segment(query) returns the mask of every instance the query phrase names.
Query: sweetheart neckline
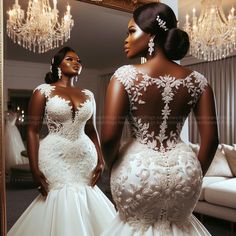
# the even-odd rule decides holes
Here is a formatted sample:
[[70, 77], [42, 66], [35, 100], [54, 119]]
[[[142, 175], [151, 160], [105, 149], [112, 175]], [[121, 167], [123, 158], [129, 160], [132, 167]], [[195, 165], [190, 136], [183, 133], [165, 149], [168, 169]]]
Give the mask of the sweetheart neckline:
[[74, 122], [76, 116], [87, 103], [91, 102], [90, 96], [88, 94], [88, 98], [84, 99], [86, 100], [84, 101], [77, 106], [70, 105], [71, 103], [71, 101], [64, 98], [58, 95], [55, 95], [51, 97], [48, 97], [48, 101], [47, 102], [52, 99], [55, 98], [56, 98], [65, 102], [65, 103], [70, 109], [72, 116], [72, 121]]

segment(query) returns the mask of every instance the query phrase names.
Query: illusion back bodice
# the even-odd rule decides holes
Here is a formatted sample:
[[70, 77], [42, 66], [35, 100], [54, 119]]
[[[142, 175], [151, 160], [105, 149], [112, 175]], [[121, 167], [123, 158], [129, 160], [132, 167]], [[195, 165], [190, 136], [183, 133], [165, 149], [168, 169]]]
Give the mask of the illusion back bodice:
[[130, 105], [129, 114], [129, 121], [131, 125], [131, 130], [134, 138], [153, 149], [163, 151], [172, 149], [180, 140], [180, 133], [184, 122], [190, 111], [196, 104], [205, 87], [207, 86], [207, 81], [204, 76], [199, 73], [194, 71], [185, 78], [178, 79], [169, 75], [153, 78], [141, 72], [133, 66], [129, 65], [120, 68], [115, 72], [114, 77], [120, 81], [124, 86], [129, 98]]

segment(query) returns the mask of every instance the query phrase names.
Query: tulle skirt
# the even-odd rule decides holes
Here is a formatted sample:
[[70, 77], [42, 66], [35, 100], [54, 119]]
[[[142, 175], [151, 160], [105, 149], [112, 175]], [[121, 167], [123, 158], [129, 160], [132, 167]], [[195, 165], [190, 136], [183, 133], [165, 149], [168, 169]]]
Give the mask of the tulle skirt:
[[36, 198], [26, 210], [7, 234], [9, 236], [98, 236], [103, 232], [115, 217], [115, 210], [112, 204], [97, 186], [93, 188], [87, 185], [79, 186], [72, 186], [66, 185], [60, 189], [54, 189], [50, 191], [46, 199], [41, 194]]
[[21, 157], [21, 152], [25, 149], [20, 133], [16, 126], [7, 123], [6, 125], [5, 136], [5, 143], [6, 163], [6, 171], [9, 171], [12, 166], [19, 164], [24, 164], [28, 163], [28, 159], [22, 156]]

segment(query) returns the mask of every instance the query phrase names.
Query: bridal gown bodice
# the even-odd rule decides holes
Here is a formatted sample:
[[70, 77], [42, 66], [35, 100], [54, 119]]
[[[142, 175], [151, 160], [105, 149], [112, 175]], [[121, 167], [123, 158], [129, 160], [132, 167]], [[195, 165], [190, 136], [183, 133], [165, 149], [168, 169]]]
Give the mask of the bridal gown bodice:
[[13, 126], [16, 125], [17, 115], [16, 113], [12, 112], [7, 112], [6, 117], [6, 124], [9, 125]]
[[129, 121], [133, 139], [122, 148], [118, 159], [113, 168], [111, 176], [111, 186], [112, 194], [118, 210], [120, 219], [124, 222], [129, 224], [135, 229], [145, 231], [151, 226], [156, 227], [159, 231], [161, 235], [169, 235], [171, 229], [170, 225], [174, 223], [179, 229], [188, 230], [188, 220], [198, 199], [200, 193], [202, 180], [202, 174], [200, 164], [196, 156], [188, 146], [180, 140], [180, 133], [184, 122], [189, 113], [197, 103], [199, 98], [207, 85], [207, 82], [203, 75], [195, 71], [185, 78], [179, 79], [169, 76], [160, 76], [157, 78], [153, 78], [143, 73], [133, 66], [130, 65], [119, 68], [112, 77], [123, 84], [128, 96], [130, 105], [129, 114]]
[[74, 108], [70, 101], [63, 98], [56, 94], [55, 93], [55, 86], [44, 84], [37, 87], [36, 90], [38, 90], [46, 97], [45, 116], [45, 120], [48, 126], [49, 134], [41, 141], [39, 151], [39, 164], [40, 170], [46, 175], [50, 188], [60, 188], [65, 184], [74, 186], [84, 184], [88, 184], [91, 178], [91, 172], [96, 167], [97, 161], [97, 155], [95, 147], [93, 143], [85, 133], [85, 124], [91, 117], [95, 111], [95, 103], [93, 95], [89, 90], [83, 90], [87, 100], [78, 107]]
[[35, 89], [36, 96], [40, 95], [45, 96], [45, 121], [48, 127], [49, 133], [40, 143], [39, 147], [38, 160], [39, 167], [49, 184], [49, 190], [46, 197], [39, 194], [20, 217], [8, 233], [8, 236], [79, 236], [99, 236], [106, 228], [115, 215], [115, 210], [113, 205], [101, 190], [96, 186], [91, 186], [91, 176], [97, 164], [97, 154], [95, 146], [89, 137], [85, 134], [85, 127], [87, 120], [95, 118], [95, 101], [92, 93], [88, 90], [83, 90], [86, 100], [77, 107], [73, 106], [72, 102], [57, 93], [57, 88], [49, 84], [42, 84]]

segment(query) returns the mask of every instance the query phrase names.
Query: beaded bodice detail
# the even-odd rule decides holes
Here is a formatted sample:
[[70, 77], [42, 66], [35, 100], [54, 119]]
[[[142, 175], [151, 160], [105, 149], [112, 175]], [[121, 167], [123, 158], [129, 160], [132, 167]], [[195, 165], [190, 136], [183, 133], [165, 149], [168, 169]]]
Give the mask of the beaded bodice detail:
[[87, 98], [80, 106], [73, 109], [73, 107], [70, 103], [70, 101], [63, 98], [58, 95], [52, 95], [52, 91], [56, 90], [54, 86], [47, 84], [43, 84], [39, 86], [34, 90], [39, 90], [46, 98], [45, 117], [49, 132], [50, 133], [56, 133], [68, 139], [75, 140], [79, 137], [80, 134], [84, 132], [84, 127], [87, 121], [92, 115], [94, 111], [94, 101], [93, 94], [88, 90], [82, 90], [85, 94]]
[[[171, 150], [180, 140], [180, 133], [184, 122], [190, 111], [196, 104], [205, 87], [207, 86], [207, 81], [203, 75], [195, 71], [183, 79], [177, 79], [169, 75], [153, 78], [139, 71], [133, 65], [127, 65], [120, 68], [115, 72], [114, 77], [123, 84], [128, 95], [130, 103], [129, 120], [133, 137], [142, 143], [155, 150], [163, 152], [167, 150]], [[149, 89], [155, 98], [156, 96], [156, 107], [154, 106], [151, 98], [147, 96], [147, 92]], [[153, 110], [147, 112], [148, 107], [151, 103]], [[154, 112], [159, 108], [160, 112]], [[182, 112], [178, 112], [179, 109]]]

